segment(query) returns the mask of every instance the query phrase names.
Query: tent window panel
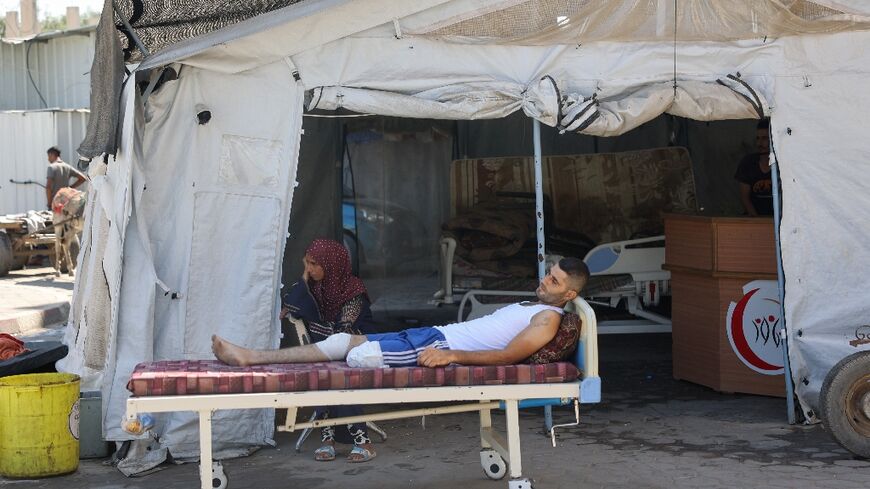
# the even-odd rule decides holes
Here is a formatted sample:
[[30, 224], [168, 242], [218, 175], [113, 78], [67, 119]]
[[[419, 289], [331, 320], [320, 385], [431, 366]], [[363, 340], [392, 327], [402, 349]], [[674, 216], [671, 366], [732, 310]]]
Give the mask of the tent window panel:
[[223, 134], [221, 142], [221, 148], [219, 174], [219, 179], [222, 184], [233, 186], [253, 186], [274, 188], [278, 186], [279, 178], [279, 165], [283, 148], [281, 141], [248, 137], [228, 134]]

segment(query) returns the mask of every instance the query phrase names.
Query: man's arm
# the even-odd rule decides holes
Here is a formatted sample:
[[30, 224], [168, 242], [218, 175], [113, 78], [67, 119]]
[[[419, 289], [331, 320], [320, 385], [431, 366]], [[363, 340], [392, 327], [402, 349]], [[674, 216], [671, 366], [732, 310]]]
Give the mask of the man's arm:
[[561, 320], [561, 315], [554, 311], [548, 310], [537, 313], [533, 316], [530, 324], [513, 339], [503, 350], [483, 351], [473, 351], [426, 349], [419, 355], [418, 364], [427, 367], [436, 367], [443, 366], [453, 363], [468, 365], [510, 365], [524, 360], [548, 343], [557, 333]]
[[84, 174], [79, 171], [74, 167], [71, 165], [73, 176], [74, 174], [76, 178], [76, 182], [71, 185], [71, 188], [76, 188], [86, 181], [86, 178]]
[[751, 187], [748, 183], [740, 182], [740, 195], [741, 201], [745, 209], [749, 216], [758, 216], [758, 213], [754, 207], [751, 198]]
[[76, 188], [86, 181], [86, 179], [82, 174], [78, 174], [76, 182], [71, 185], [71, 188]]
[[50, 210], [52, 206], [52, 189], [53, 185], [52, 180], [51, 178], [47, 178], [45, 187], [47, 206]]

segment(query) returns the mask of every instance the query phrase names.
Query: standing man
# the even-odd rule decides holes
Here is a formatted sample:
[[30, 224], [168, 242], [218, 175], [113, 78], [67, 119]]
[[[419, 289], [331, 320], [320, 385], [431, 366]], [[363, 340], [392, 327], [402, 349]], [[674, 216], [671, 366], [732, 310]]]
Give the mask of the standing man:
[[[59, 190], [66, 187], [76, 188], [86, 181], [86, 176], [61, 159], [61, 152], [58, 148], [53, 146], [47, 150], [47, 158], [49, 163], [47, 171], [46, 190], [47, 208], [51, 209], [53, 199]], [[72, 176], [76, 176], [76, 182], [70, 185], [69, 181]]]
[[757, 126], [756, 139], [757, 153], [747, 155], [740, 163], [734, 177], [740, 184], [740, 198], [746, 213], [752, 217], [773, 215], [773, 203], [771, 170], [769, 158], [770, 145], [769, 126], [769, 119], [762, 119]]

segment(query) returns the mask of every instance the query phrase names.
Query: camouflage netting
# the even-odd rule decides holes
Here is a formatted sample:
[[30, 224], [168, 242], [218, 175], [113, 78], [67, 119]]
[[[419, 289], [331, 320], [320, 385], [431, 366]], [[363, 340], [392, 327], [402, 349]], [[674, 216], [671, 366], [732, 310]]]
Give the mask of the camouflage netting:
[[[301, 1], [302, 0], [247, 0], [239, 2], [191, 0], [123, 0], [116, 2], [119, 12], [133, 27], [137, 35], [150, 53], [154, 53], [174, 43], [201, 35], [261, 14], [276, 10]], [[142, 61], [142, 54], [136, 47], [132, 37], [116, 15], [116, 28], [121, 34], [121, 43], [125, 61], [130, 62]]]

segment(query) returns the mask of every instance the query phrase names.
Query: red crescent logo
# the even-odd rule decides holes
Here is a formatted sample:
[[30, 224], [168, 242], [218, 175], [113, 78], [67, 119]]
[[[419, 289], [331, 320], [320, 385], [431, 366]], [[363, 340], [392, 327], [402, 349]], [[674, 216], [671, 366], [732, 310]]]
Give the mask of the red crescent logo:
[[773, 365], [763, 360], [754, 353], [750, 347], [743, 333], [743, 320], [745, 308], [753, 295], [761, 289], [755, 288], [746, 294], [737, 304], [732, 315], [730, 328], [735, 347], [743, 357], [747, 361], [758, 368], [764, 370], [774, 371], [782, 369], [782, 367]]

